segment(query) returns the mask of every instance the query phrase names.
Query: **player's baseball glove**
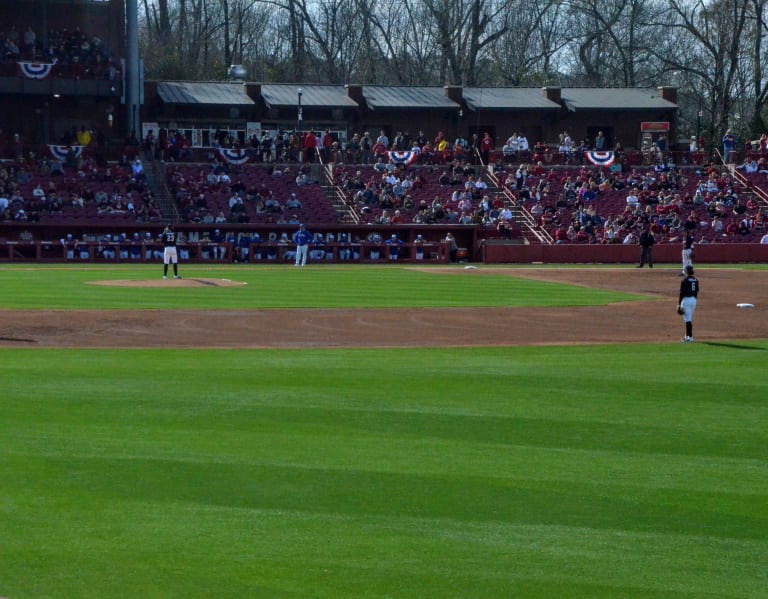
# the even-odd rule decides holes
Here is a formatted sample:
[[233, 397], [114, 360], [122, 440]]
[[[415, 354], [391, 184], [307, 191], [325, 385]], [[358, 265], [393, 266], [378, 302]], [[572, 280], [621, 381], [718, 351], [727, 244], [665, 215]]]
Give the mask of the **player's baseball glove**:
[[678, 315], [683, 315], [684, 313], [684, 311], [682, 307], [678, 305], [676, 310]]

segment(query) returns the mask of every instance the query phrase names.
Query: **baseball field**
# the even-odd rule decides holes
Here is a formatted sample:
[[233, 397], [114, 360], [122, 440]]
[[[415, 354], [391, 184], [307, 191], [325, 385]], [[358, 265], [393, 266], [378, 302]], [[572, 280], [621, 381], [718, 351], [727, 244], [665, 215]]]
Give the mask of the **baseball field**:
[[764, 306], [768, 268], [761, 266], [703, 266], [697, 270], [702, 289], [694, 322], [695, 344], [680, 344], [683, 325], [676, 313], [678, 268], [574, 267], [316, 266], [182, 265], [183, 279], [162, 281], [159, 266], [0, 265], [0, 598], [223, 597], [638, 597], [768, 597], [768, 320]]

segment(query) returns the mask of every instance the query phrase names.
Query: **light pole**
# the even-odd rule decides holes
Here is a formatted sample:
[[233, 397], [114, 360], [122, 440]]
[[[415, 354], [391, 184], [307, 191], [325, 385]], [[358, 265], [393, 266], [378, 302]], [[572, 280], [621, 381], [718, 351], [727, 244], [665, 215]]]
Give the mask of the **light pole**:
[[696, 139], [697, 145], [698, 145], [701, 134], [701, 121], [703, 114], [703, 112], [700, 108], [697, 114], [697, 124]]
[[302, 158], [303, 142], [301, 134], [302, 124], [302, 98], [303, 92], [302, 88], [298, 88], [297, 92], [298, 96], [297, 113], [297, 126], [296, 137], [298, 145], [298, 150], [299, 162], [302, 162]]

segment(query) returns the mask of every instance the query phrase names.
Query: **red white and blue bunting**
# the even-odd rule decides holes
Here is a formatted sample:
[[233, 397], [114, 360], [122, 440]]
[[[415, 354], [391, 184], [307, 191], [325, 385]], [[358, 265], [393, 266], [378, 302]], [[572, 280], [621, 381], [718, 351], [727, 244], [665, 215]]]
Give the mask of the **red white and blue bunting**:
[[389, 151], [388, 153], [390, 162], [394, 164], [400, 164], [407, 165], [411, 164], [417, 160], [420, 151], [414, 150], [408, 151]]
[[43, 79], [49, 76], [51, 72], [51, 70], [55, 63], [45, 63], [21, 61], [17, 63], [22, 75], [30, 79]]
[[80, 145], [75, 145], [71, 146], [65, 145], [50, 145], [48, 146], [52, 156], [56, 159], [60, 161], [65, 161], [70, 150], [73, 150], [75, 158], [80, 158], [84, 146]]
[[245, 164], [249, 159], [249, 155], [245, 149], [240, 149], [220, 148], [218, 151], [219, 156], [225, 161], [232, 164]]
[[600, 166], [608, 166], [612, 165], [615, 161], [615, 157], [614, 152], [610, 151], [588, 151], [590, 152], [585, 152], [585, 156], [589, 162], [595, 165]]

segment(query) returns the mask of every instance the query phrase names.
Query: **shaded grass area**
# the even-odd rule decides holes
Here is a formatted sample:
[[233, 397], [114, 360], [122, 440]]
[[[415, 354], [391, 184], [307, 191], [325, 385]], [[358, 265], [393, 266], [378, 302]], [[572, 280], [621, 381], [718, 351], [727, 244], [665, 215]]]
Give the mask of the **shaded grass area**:
[[768, 429], [768, 382], [753, 375], [764, 367], [766, 342], [743, 342], [755, 352], [724, 345], [659, 345], [562, 348], [276, 351], [0, 350], [2, 484], [0, 488], [0, 594], [11, 597], [243, 596], [272, 597], [617, 597], [760, 597], [768, 586], [768, 466], [764, 460]]
[[186, 278], [224, 278], [247, 284], [234, 287], [180, 287], [169, 280], [162, 288], [114, 287], [87, 284], [94, 281], [113, 280], [156, 280], [162, 277], [162, 266], [114, 266], [28, 266], [6, 265], [0, 268], [0, 286], [3, 290], [3, 307], [7, 309], [205, 309], [447, 307], [586, 306], [643, 299], [647, 296], [515, 278], [505, 274], [479, 276], [475, 271], [460, 271], [451, 275], [438, 275], [439, 268], [426, 272], [394, 265], [382, 266], [318, 266], [299, 269], [288, 266], [269, 266], [229, 265], [211, 266], [185, 265], [180, 273]]

